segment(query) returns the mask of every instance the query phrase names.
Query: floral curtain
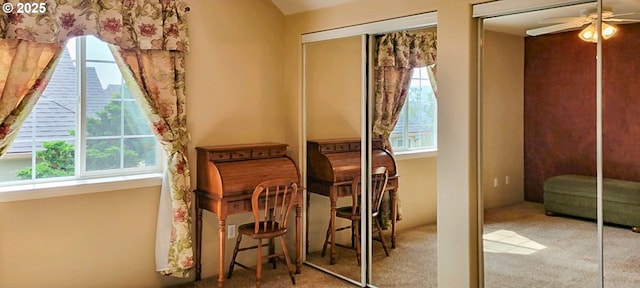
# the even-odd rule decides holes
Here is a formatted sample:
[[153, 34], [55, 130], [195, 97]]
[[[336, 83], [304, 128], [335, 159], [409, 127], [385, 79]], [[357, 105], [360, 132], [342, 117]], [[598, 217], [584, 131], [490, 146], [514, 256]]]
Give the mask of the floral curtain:
[[0, 39], [0, 157], [6, 152], [18, 133], [19, 129], [32, 110], [51, 77], [62, 50], [62, 45], [57, 43], [51, 44], [43, 44], [15, 39], [11, 40]]
[[374, 135], [381, 136], [389, 148], [388, 139], [396, 124], [401, 110], [406, 98], [413, 68], [419, 68], [429, 65], [431, 73], [435, 73], [436, 53], [436, 32], [411, 32], [403, 31], [382, 35], [377, 42], [376, 56], [374, 66], [374, 96], [375, 100], [373, 130]]
[[[0, 84], [0, 121], [0, 152], [4, 151], [42, 92], [67, 39], [83, 35], [93, 35], [106, 42], [118, 47], [114, 53], [127, 83], [132, 93], [146, 112], [152, 126], [167, 155], [167, 166], [163, 183], [158, 218], [156, 249], [157, 270], [164, 274], [186, 276], [193, 263], [190, 209], [191, 205], [190, 180], [187, 157], [188, 136], [184, 106], [184, 53], [189, 50], [189, 41], [187, 36], [186, 5], [183, 0], [54, 0], [37, 1], [3, 0], [4, 4], [11, 4], [14, 9], [11, 13], [0, 13], [0, 42], [0, 72]], [[32, 13], [20, 13], [18, 2], [22, 5], [34, 3], [38, 6], [31, 6]], [[18, 43], [16, 49], [25, 55], [3, 48]], [[39, 54], [35, 47], [51, 47]], [[34, 65], [33, 72], [22, 71]], [[30, 79], [16, 72], [29, 74]], [[15, 84], [23, 80], [24, 84]]]
[[[156, 250], [156, 260], [157, 270], [164, 274], [185, 275], [193, 265], [193, 259], [192, 240], [190, 232], [191, 220], [189, 216], [192, 202], [190, 190], [190, 173], [187, 158], [187, 144], [189, 140], [189, 135], [186, 127], [184, 53], [179, 51], [145, 50], [126, 50], [111, 46], [114, 57], [133, 96], [137, 100], [150, 123], [153, 130], [167, 155], [167, 163], [161, 196], [157, 229]], [[172, 221], [168, 221], [163, 215], [172, 215]]]
[[[189, 47], [185, 10], [186, 4], [182, 1], [154, 0], [64, 0], [31, 1], [5, 0], [5, 3], [10, 3], [14, 9], [11, 13], [0, 13], [0, 39], [19, 39], [43, 43], [64, 43], [67, 39], [83, 35], [93, 35], [108, 43], [115, 45], [124, 49], [143, 49], [188, 51]], [[43, 2], [46, 10], [35, 13], [18, 13], [18, 2], [31, 3]]]
[[[376, 44], [376, 53], [374, 65], [374, 100], [373, 135], [382, 138], [385, 146], [390, 149], [389, 137], [398, 121], [400, 113], [407, 97], [413, 69], [428, 66], [432, 85], [435, 92], [436, 32], [411, 32], [403, 31], [381, 35]], [[383, 228], [387, 226], [390, 219], [391, 204], [387, 196], [383, 201], [380, 215]], [[397, 216], [398, 220], [402, 219], [402, 210], [399, 205]]]
[[62, 52], [62, 44], [43, 44], [14, 39], [12, 40], [0, 39], [0, 157], [4, 154], [18, 134], [20, 128], [40, 97], [52, 75], [56, 64]]

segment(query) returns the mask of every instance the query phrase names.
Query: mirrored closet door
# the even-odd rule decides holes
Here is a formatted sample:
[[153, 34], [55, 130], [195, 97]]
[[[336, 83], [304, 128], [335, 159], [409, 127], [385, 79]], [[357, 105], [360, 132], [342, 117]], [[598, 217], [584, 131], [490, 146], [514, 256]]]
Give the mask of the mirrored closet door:
[[[387, 169], [389, 180], [381, 201], [377, 202], [373, 196], [372, 210], [377, 214], [371, 223], [371, 282], [378, 287], [437, 287], [436, 204], [436, 162], [435, 151], [437, 147], [437, 105], [436, 90], [437, 30], [435, 26], [401, 30], [372, 35], [370, 45], [369, 73], [371, 120], [373, 126], [367, 131], [374, 131], [374, 140], [377, 133], [385, 134], [385, 128], [389, 135], [388, 142], [378, 142], [385, 145], [382, 149], [376, 141], [372, 146], [372, 169], [383, 166]], [[422, 155], [432, 153], [427, 157]], [[394, 125], [390, 130], [392, 121]]]
[[602, 201], [604, 226], [602, 226], [604, 287], [638, 287], [640, 283], [640, 254], [632, 252], [640, 250], [640, 229], [640, 167], [640, 153], [637, 148], [640, 141], [640, 102], [638, 96], [640, 89], [640, 81], [635, 80], [639, 72], [640, 62], [637, 51], [640, 46], [640, 1], [603, 0], [602, 13], [602, 119], [602, 191], [603, 197]]
[[[406, 287], [436, 286], [435, 219], [436, 209], [435, 156], [427, 158], [405, 157], [399, 160], [391, 150], [397, 147], [387, 143], [373, 134], [374, 86], [373, 77], [375, 39], [386, 33], [435, 26], [436, 13], [430, 13], [303, 35], [303, 104], [305, 122], [303, 135], [306, 146], [304, 170], [307, 195], [306, 227], [307, 243], [306, 264], [364, 287], [371, 284], [381, 287], [393, 287], [403, 283]], [[428, 93], [426, 87], [423, 92], [410, 97], [417, 107], [407, 113], [437, 117], [436, 111], [420, 111], [427, 106], [435, 106], [434, 92]], [[378, 204], [373, 192], [377, 186], [373, 180], [383, 166], [388, 180], [382, 190], [386, 194]], [[417, 136], [436, 143], [434, 127], [418, 127]], [[418, 92], [422, 86], [432, 88], [427, 74], [423, 78], [413, 81]], [[402, 221], [395, 221], [398, 210], [404, 211]], [[414, 123], [403, 119], [404, 127], [409, 127]], [[414, 274], [425, 275], [428, 280], [415, 278]], [[418, 265], [408, 265], [412, 261], [424, 261]], [[409, 270], [413, 267], [420, 269], [415, 274]], [[435, 38], [435, 27], [429, 33]], [[426, 265], [432, 273], [424, 273]], [[433, 181], [425, 186], [425, 179]], [[381, 238], [385, 241], [386, 253], [382, 243]]]
[[350, 211], [335, 211], [339, 208], [350, 206], [352, 202], [350, 182], [356, 178], [361, 170], [361, 135], [363, 120], [364, 70], [364, 54], [363, 35], [352, 36], [304, 43], [304, 62], [307, 163], [306, 167], [307, 183], [307, 262], [317, 267], [355, 281], [362, 284], [361, 269], [356, 257], [356, 247], [361, 246], [360, 239], [352, 237], [352, 220], [340, 216]]
[[[569, 1], [558, 1], [552, 4], [532, 4], [530, 12], [512, 8], [508, 11], [496, 12], [482, 20], [480, 99], [480, 164], [483, 226], [482, 230], [484, 287], [509, 287], [515, 284], [525, 287], [598, 287], [599, 279], [598, 234], [596, 200], [597, 160], [596, 45], [579, 38], [580, 31], [589, 25], [584, 19], [598, 19], [595, 1]], [[500, 2], [517, 2], [513, 1], [497, 1], [490, 5], [498, 6]]]

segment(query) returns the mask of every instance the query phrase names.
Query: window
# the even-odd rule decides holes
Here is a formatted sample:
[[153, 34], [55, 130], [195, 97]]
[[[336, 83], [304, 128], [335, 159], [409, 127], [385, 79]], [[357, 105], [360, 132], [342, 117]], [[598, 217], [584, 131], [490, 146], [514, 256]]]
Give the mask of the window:
[[107, 45], [93, 36], [73, 38], [67, 44], [49, 83], [29, 116], [25, 121], [18, 134], [17, 138], [0, 161], [0, 185], [6, 185], [104, 177], [160, 172], [161, 168], [161, 151], [156, 139], [138, 105], [131, 95]]
[[407, 98], [396, 126], [390, 136], [389, 140], [395, 152], [423, 150], [437, 150], [437, 103], [428, 74], [427, 67], [413, 69], [412, 77]]

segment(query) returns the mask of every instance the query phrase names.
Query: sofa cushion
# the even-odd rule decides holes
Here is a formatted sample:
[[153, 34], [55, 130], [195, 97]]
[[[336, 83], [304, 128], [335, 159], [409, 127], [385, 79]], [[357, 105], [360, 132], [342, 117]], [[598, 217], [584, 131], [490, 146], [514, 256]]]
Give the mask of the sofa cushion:
[[[580, 175], [561, 175], [548, 178], [544, 183], [543, 187], [545, 194], [551, 193], [577, 197], [596, 198], [596, 194], [597, 184], [596, 177]], [[635, 182], [615, 179], [603, 178], [603, 201], [608, 202], [622, 203], [636, 205], [640, 205], [640, 182]]]

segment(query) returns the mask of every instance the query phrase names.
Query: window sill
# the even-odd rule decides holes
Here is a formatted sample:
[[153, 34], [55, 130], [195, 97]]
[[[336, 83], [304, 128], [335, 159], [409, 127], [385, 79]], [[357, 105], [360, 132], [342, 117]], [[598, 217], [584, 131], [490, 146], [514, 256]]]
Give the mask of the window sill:
[[95, 193], [147, 187], [160, 186], [162, 182], [162, 173], [154, 173], [149, 174], [122, 176], [77, 180], [21, 185], [0, 187], [0, 202], [7, 202], [28, 200], [76, 195]]
[[416, 150], [406, 151], [394, 152], [394, 158], [397, 160], [405, 160], [412, 159], [425, 158], [436, 157], [437, 155], [437, 149], [430, 149], [426, 150]]

